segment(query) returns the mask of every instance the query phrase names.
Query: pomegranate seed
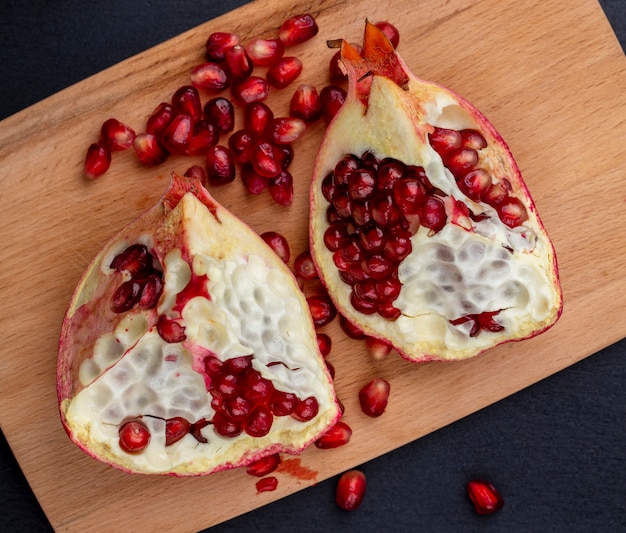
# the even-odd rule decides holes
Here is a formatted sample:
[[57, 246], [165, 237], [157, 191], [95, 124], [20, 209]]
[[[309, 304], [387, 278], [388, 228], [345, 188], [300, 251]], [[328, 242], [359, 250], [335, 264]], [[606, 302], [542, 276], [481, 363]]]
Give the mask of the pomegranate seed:
[[230, 132], [234, 129], [235, 119], [233, 104], [227, 98], [221, 97], [217, 97], [209, 100], [205, 105], [203, 110], [205, 119], [216, 127], [220, 133], [226, 133]]
[[377, 312], [377, 306], [375, 301], [374, 301], [359, 297], [355, 292], [352, 291], [350, 301], [353, 308], [363, 314], [369, 315], [373, 314]]
[[157, 321], [157, 331], [163, 340], [169, 343], [178, 343], [183, 341], [187, 338], [184, 332], [185, 328], [174, 320], [169, 319], [164, 315], [160, 315]]
[[429, 134], [429, 141], [434, 150], [441, 155], [442, 155], [451, 150], [461, 147], [462, 143], [462, 136], [458, 131], [450, 129], [435, 127], [433, 132]]
[[256, 142], [256, 138], [253, 133], [246, 129], [241, 129], [233, 133], [228, 140], [228, 145], [233, 155], [234, 160], [236, 163], [243, 164], [250, 161], [250, 154], [252, 148]]
[[152, 265], [152, 257], [146, 246], [142, 244], [132, 244], [119, 254], [115, 256], [109, 267], [118, 272], [127, 271], [132, 275], [147, 271]]
[[301, 119], [308, 123], [313, 122], [321, 117], [322, 111], [320, 96], [317, 90], [313, 85], [305, 84], [301, 84], [294, 93], [290, 102], [290, 115]]
[[271, 477], [264, 478], [258, 481], [255, 485], [258, 493], [265, 492], [270, 492], [276, 490], [278, 483], [278, 479], [273, 476], [269, 476]]
[[190, 116], [184, 115], [176, 115], [161, 136], [161, 142], [166, 150], [173, 154], [184, 154], [187, 150], [192, 134], [192, 120]]
[[294, 192], [293, 187], [293, 176], [286, 170], [282, 170], [277, 177], [270, 178], [269, 183], [269, 191], [271, 196], [275, 202], [282, 206], [287, 207], [291, 205], [293, 201]]
[[444, 164], [457, 179], [461, 178], [476, 166], [478, 162], [478, 155], [475, 150], [468, 148], [458, 148], [447, 153], [444, 158]]
[[239, 45], [241, 41], [239, 35], [226, 32], [214, 32], [207, 38], [206, 48], [207, 58], [212, 61], [219, 62], [224, 60], [226, 56], [226, 51], [234, 46]]
[[107, 145], [111, 151], [125, 150], [131, 147], [134, 141], [136, 135], [134, 130], [128, 126], [113, 118], [110, 118], [103, 123], [100, 134], [100, 143], [103, 145]]
[[281, 462], [280, 454], [276, 453], [262, 458], [248, 465], [246, 469], [247, 474], [257, 477], [263, 477], [275, 471]]
[[291, 414], [292, 417], [300, 421], [305, 422], [312, 420], [318, 413], [319, 409], [319, 405], [315, 397], [311, 396], [297, 402], [296, 406]]
[[84, 164], [84, 172], [87, 177], [91, 179], [94, 179], [104, 174], [109, 169], [111, 162], [111, 152], [108, 146], [95, 143], [93, 143], [88, 148]]
[[306, 128], [306, 125], [304, 121], [298, 118], [292, 117], [280, 117], [275, 119], [273, 123], [271, 136], [274, 141], [279, 144], [291, 144], [297, 140], [304, 132]]
[[315, 447], [322, 449], [330, 449], [342, 446], [349, 442], [352, 434], [351, 428], [345, 423], [340, 420], [323, 435], [315, 441]]
[[286, 238], [282, 235], [277, 232], [273, 231], [268, 231], [261, 234], [261, 238], [265, 241], [280, 258], [284, 263], [288, 263], [290, 256], [290, 251], [288, 242]]
[[474, 505], [475, 509], [478, 514], [491, 514], [503, 507], [504, 502], [502, 497], [494, 486], [489, 482], [482, 480], [471, 480], [467, 486], [467, 490], [469, 497]]
[[166, 440], [164, 445], [169, 446], [181, 440], [190, 430], [190, 424], [184, 417], [175, 417], [166, 420], [165, 427]]
[[427, 198], [420, 212], [420, 221], [422, 225], [428, 228], [433, 232], [436, 233], [444, 227], [447, 217], [444, 204], [439, 198], [432, 196]]
[[280, 144], [275, 146], [276, 150], [277, 160], [283, 170], [286, 170], [292, 162], [294, 156], [294, 152], [293, 147], [289, 144]]
[[305, 281], [310, 281], [318, 278], [318, 274], [312, 259], [310, 251], [307, 249], [299, 254], [294, 261], [294, 270], [297, 277]]
[[274, 64], [284, 55], [285, 47], [279, 39], [265, 39], [259, 38], [252, 40], [246, 44], [246, 50], [253, 64], [257, 66], [270, 66]]
[[224, 364], [224, 370], [232, 372], [236, 374], [242, 374], [248, 372], [252, 367], [252, 356], [239, 356], [227, 360]]
[[391, 43], [394, 48], [398, 47], [400, 37], [399, 30], [392, 24], [386, 21], [381, 21], [374, 24], [384, 33]]
[[410, 177], [406, 177], [397, 180], [393, 187], [394, 200], [404, 214], [418, 214], [422, 205], [426, 198], [426, 191], [424, 187], [416, 178]]
[[142, 422], [138, 420], [130, 420], [122, 425], [119, 430], [119, 445], [126, 453], [135, 453], [144, 450], [149, 444], [151, 436], [147, 426]]
[[278, 155], [277, 150], [274, 145], [267, 141], [261, 140], [253, 144], [250, 149], [250, 160], [254, 168], [259, 174], [268, 178], [274, 178], [280, 174], [282, 170], [279, 160], [280, 156]]
[[286, 88], [291, 83], [301, 74], [303, 66], [301, 60], [296, 57], [290, 56], [283, 57], [268, 70], [266, 74], [267, 80], [269, 84], [278, 89]]
[[159, 275], [151, 274], [143, 286], [138, 303], [139, 308], [146, 310], [156, 307], [162, 293], [164, 286], [163, 281]]
[[234, 420], [243, 420], [249, 416], [253, 408], [253, 403], [246, 398], [241, 396], [235, 396], [235, 397], [226, 399], [224, 402], [224, 408], [228, 415]]
[[289, 393], [278, 390], [274, 390], [271, 397], [269, 404], [270, 409], [275, 416], [287, 416], [293, 413], [299, 403], [297, 396], [293, 393]]
[[402, 313], [399, 309], [394, 306], [392, 302], [386, 301], [382, 301], [378, 303], [376, 310], [377, 313], [384, 318], [390, 320], [395, 320], [400, 317]]
[[190, 156], [199, 155], [203, 155], [207, 153], [210, 147], [216, 145], [219, 139], [219, 133], [215, 125], [204, 119], [199, 120], [193, 125], [191, 138], [189, 140], [185, 153]]
[[110, 301], [110, 309], [115, 313], [123, 313], [129, 310], [139, 301], [141, 294], [141, 284], [131, 279], [123, 282], [116, 290], [113, 294]]
[[479, 150], [483, 149], [487, 146], [487, 142], [481, 133], [475, 130], [470, 129], [460, 130], [462, 142], [461, 143], [463, 147], [468, 148], [475, 150]]
[[247, 53], [245, 48], [240, 45], [236, 45], [226, 51], [226, 63], [231, 80], [242, 80], [248, 77], [252, 72], [254, 66]]
[[161, 144], [154, 134], [146, 133], [141, 133], [136, 136], [133, 147], [141, 163], [149, 167], [161, 164], [168, 158], [170, 154]]
[[341, 51], [339, 50], [332, 56], [329, 62], [329, 78], [331, 82], [339, 83], [347, 81], [347, 75], [342, 68], [340, 60], [341, 60]]
[[338, 480], [336, 492], [336, 504], [342, 509], [348, 511], [354, 511], [362, 504], [366, 491], [366, 476], [360, 471], [354, 469], [343, 474]]
[[340, 315], [340, 325], [342, 329], [347, 336], [353, 339], [358, 340], [362, 340], [366, 338], [366, 336], [360, 328], [351, 322], [342, 315]]
[[327, 295], [315, 295], [305, 298], [309, 307], [315, 328], [320, 328], [329, 323], [334, 319], [337, 313], [336, 309], [333, 303]]
[[279, 38], [286, 47], [302, 43], [314, 37], [318, 33], [319, 29], [315, 19], [309, 14], [300, 14], [292, 17], [283, 22], [279, 30]]
[[381, 416], [387, 407], [390, 390], [390, 386], [388, 382], [381, 378], [375, 378], [359, 390], [359, 400], [362, 412], [371, 417], [377, 417]]
[[322, 118], [327, 125], [335, 116], [345, 101], [346, 97], [346, 92], [343, 88], [332, 85], [329, 85], [322, 88], [320, 92], [320, 103], [322, 110]]
[[240, 422], [232, 419], [226, 414], [218, 410], [213, 417], [213, 423], [215, 431], [220, 435], [224, 437], [230, 438], [238, 436], [243, 430], [242, 426]]
[[491, 184], [491, 185], [483, 195], [483, 200], [488, 204], [494, 207], [496, 207], [507, 199], [510, 190], [510, 186], [505, 180], [499, 181], [501, 182]]
[[199, 165], [193, 165], [186, 170], [184, 174], [185, 177], [193, 178], [198, 179], [203, 186], [207, 186], [207, 177], [205, 169]]
[[202, 115], [202, 110], [199, 92], [193, 85], [185, 85], [176, 90], [172, 98], [172, 106], [174, 116], [179, 115], [188, 115], [194, 121], [198, 120]]
[[263, 405], [259, 405], [252, 411], [244, 424], [244, 431], [249, 435], [253, 437], [262, 437], [266, 435], [270, 432], [274, 417], [274, 416], [269, 408]]
[[221, 145], [217, 145], [210, 148], [207, 154], [207, 174], [208, 182], [215, 185], [219, 185], [232, 182], [235, 178], [236, 173], [234, 160], [229, 148]]
[[191, 84], [198, 89], [209, 91], [220, 91], [226, 88], [230, 85], [231, 79], [225, 70], [221, 66], [216, 63], [210, 62], [206, 62], [195, 66], [191, 73]]
[[497, 205], [497, 211], [500, 218], [504, 224], [511, 228], [517, 227], [518, 226], [528, 219], [528, 214], [525, 206], [518, 198], [512, 197], [508, 197]]
[[146, 132], [158, 136], [163, 132], [173, 118], [174, 114], [172, 106], [169, 103], [161, 102], [149, 117], [146, 124]]
[[243, 165], [241, 169], [241, 174], [242, 182], [246, 190], [249, 194], [258, 195], [269, 187], [269, 179], [257, 173], [252, 164], [248, 162]]
[[323, 357], [327, 357], [330, 353], [332, 345], [332, 341], [329, 335], [323, 333], [317, 332], [317, 338], [318, 348]]
[[478, 202], [489, 189], [491, 185], [491, 177], [485, 169], [478, 168], [468, 173], [457, 182], [459, 189], [471, 199]]
[[351, 200], [366, 200], [373, 194], [376, 184], [375, 176], [373, 172], [367, 169], [358, 169], [351, 173], [348, 179], [348, 194]]
[[367, 337], [365, 341], [369, 355], [374, 360], [379, 361], [384, 359], [391, 353], [392, 347], [390, 344], [382, 340], [371, 337]]
[[265, 79], [259, 76], [252, 75], [246, 79], [235, 83], [232, 85], [231, 90], [234, 97], [239, 101], [245, 104], [251, 102], [264, 100], [269, 95], [269, 84]]
[[247, 104], [244, 111], [244, 128], [254, 135], [260, 136], [266, 132], [272, 123], [274, 118], [274, 115], [271, 109], [264, 102], [252, 102]]

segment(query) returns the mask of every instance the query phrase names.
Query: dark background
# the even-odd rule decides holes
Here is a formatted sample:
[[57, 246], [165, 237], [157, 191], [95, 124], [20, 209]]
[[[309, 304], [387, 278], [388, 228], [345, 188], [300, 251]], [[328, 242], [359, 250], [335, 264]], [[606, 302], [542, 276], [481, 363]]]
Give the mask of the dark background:
[[[363, 506], [351, 514], [334, 506], [335, 478], [213, 528], [211, 532], [258, 531], [310, 532], [317, 531], [489, 531], [611, 532], [626, 531], [625, 372], [626, 339], [577, 364], [475, 414], [361, 466], [368, 478], [368, 490]], [[172, 0], [149, 1], [0, 0], [0, 120], [88, 76], [219, 15], [248, 3], [244, 0], [210, 1]], [[51, 531], [49, 524], [4, 439], [0, 433], [0, 530], [7, 533]], [[504, 495], [506, 505], [497, 515], [477, 516], [465, 494], [466, 482], [477, 475], [490, 479]], [[626, 46], [626, 0], [601, 0], [601, 4], [622, 45]]]

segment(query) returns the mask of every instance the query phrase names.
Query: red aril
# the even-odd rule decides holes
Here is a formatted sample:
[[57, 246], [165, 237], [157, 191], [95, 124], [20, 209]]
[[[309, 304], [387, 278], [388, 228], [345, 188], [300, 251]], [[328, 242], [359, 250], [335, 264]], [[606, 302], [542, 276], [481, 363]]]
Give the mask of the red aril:
[[330, 353], [332, 346], [332, 340], [330, 336], [324, 333], [317, 332], [317, 337], [318, 345], [321, 355], [326, 358]]
[[207, 182], [207, 176], [204, 167], [197, 165], [193, 165], [187, 169], [184, 176], [187, 177], [198, 179], [203, 186], [206, 186]]
[[263, 77], [252, 75], [244, 80], [232, 84], [231, 91], [234, 97], [240, 102], [245, 104], [266, 99], [269, 93], [269, 84]]
[[235, 162], [239, 164], [243, 164], [251, 161], [251, 152], [253, 147], [257, 141], [256, 136], [250, 131], [246, 129], [242, 129], [234, 132], [228, 137], [228, 145], [233, 155]]
[[275, 454], [269, 455], [250, 464], [246, 468], [247, 474], [257, 477], [263, 477], [275, 471], [281, 463], [281, 456], [277, 453]]
[[327, 295], [312, 295], [307, 297], [307, 301], [313, 320], [313, 322], [316, 328], [320, 328], [329, 323], [334, 319], [337, 313], [334, 305]]
[[280, 157], [276, 148], [272, 143], [264, 140], [259, 140], [250, 147], [249, 154], [249, 158], [255, 170], [260, 174], [268, 178], [275, 178], [281, 173], [282, 169], [280, 162]]
[[307, 249], [299, 254], [294, 261], [294, 270], [297, 277], [305, 281], [309, 281], [317, 279], [318, 275], [311, 257], [310, 250]]
[[279, 37], [281, 41], [286, 47], [291, 46], [305, 42], [318, 34], [319, 28], [314, 18], [309, 14], [302, 14], [291, 17], [283, 22], [279, 30]]
[[394, 48], [398, 48], [400, 37], [399, 31], [394, 25], [387, 21], [380, 21], [375, 24], [385, 35], [389, 40]]
[[169, 157], [170, 153], [164, 148], [155, 134], [145, 133], [139, 133], [135, 139], [133, 145], [135, 152], [141, 163], [147, 166], [155, 166], [161, 164]]
[[161, 142], [166, 150], [173, 154], [184, 154], [187, 150], [189, 144], [193, 134], [192, 127], [193, 129], [191, 116], [180, 114], [182, 115], [176, 115], [161, 135]]
[[270, 492], [276, 490], [278, 483], [278, 479], [273, 476], [269, 476], [258, 481], [255, 485], [258, 493], [265, 492]]
[[270, 66], [277, 62], [283, 55], [285, 48], [282, 42], [278, 39], [266, 39], [258, 38], [250, 41], [246, 44], [246, 50], [250, 58], [254, 65], [264, 67]]
[[202, 118], [193, 124], [191, 138], [189, 139], [185, 153], [191, 156], [206, 154], [209, 148], [217, 144], [219, 137], [219, 132], [214, 124]]
[[244, 47], [240, 45], [236, 45], [226, 51], [226, 63], [231, 80], [241, 80], [247, 78], [252, 72], [254, 66]]
[[110, 118], [102, 124], [100, 135], [100, 143], [109, 147], [111, 151], [125, 150], [131, 147], [136, 135], [135, 131], [129, 126], [114, 118]]
[[304, 132], [306, 128], [305, 122], [301, 119], [293, 117], [277, 117], [273, 122], [271, 129], [271, 137], [274, 142], [280, 144], [291, 144], [297, 140]]
[[234, 160], [232, 154], [228, 148], [222, 145], [217, 145], [210, 148], [207, 153], [206, 166], [208, 182], [215, 185], [219, 185], [229, 183], [235, 179], [236, 173]]
[[293, 185], [293, 178], [290, 172], [286, 170], [282, 170], [275, 178], [269, 178], [269, 183], [268, 188], [271, 196], [275, 202], [282, 206], [287, 207], [291, 205], [293, 201], [294, 192]]
[[235, 118], [234, 107], [229, 99], [222, 97], [216, 97], [207, 101], [203, 110], [204, 118], [215, 126], [220, 133], [227, 133], [233, 131], [235, 123]]
[[303, 65], [299, 58], [292, 56], [285, 56], [280, 59], [273, 65], [269, 69], [266, 74], [267, 80], [271, 86], [280, 89], [287, 87], [291, 83], [301, 74]]
[[111, 162], [111, 153], [109, 147], [100, 144], [92, 143], [88, 148], [84, 164], [84, 173], [89, 179], [94, 179], [102, 175], [109, 169]]
[[322, 117], [325, 123], [330, 123], [345, 101], [346, 97], [346, 92], [343, 88], [333, 85], [329, 85], [322, 88], [320, 92], [320, 104], [322, 111]]
[[174, 116], [172, 105], [166, 102], [161, 102], [155, 109], [147, 120], [146, 127], [146, 133], [155, 135], [159, 135], [163, 132]]
[[382, 415], [387, 407], [390, 391], [390, 387], [389, 382], [381, 378], [374, 378], [359, 390], [359, 402], [363, 413], [371, 417], [378, 417]]
[[199, 93], [197, 88], [191, 85], [184, 85], [175, 91], [172, 97], [172, 104], [173, 116], [180, 115], [188, 115], [194, 121], [198, 120], [202, 115], [202, 107]]
[[191, 82], [194, 87], [201, 90], [218, 92], [226, 88], [230, 85], [231, 79], [229, 75], [219, 64], [211, 62], [206, 62], [195, 66], [191, 73]]
[[294, 93], [290, 102], [290, 115], [301, 119], [308, 123], [313, 122], [321, 117], [322, 110], [320, 96], [317, 90], [313, 85], [307, 84], [301, 84]]
[[336, 491], [336, 504], [342, 509], [348, 511], [353, 511], [359, 508], [364, 498], [366, 491], [366, 478], [363, 472], [356, 470], [351, 470], [341, 475], [338, 481]]
[[483, 480], [472, 480], [467, 485], [467, 492], [473, 504], [475, 509], [478, 514], [491, 514], [497, 511], [503, 507], [504, 502], [502, 497], [493, 484]]
[[286, 238], [281, 234], [277, 232], [273, 231], [268, 231], [261, 234], [261, 237], [272, 249], [281, 259], [284, 263], [288, 263], [290, 258], [290, 251], [288, 242]]
[[165, 420], [165, 430], [166, 438], [165, 445], [170, 446], [181, 440], [184, 436], [188, 434], [191, 426], [189, 422], [184, 417], [175, 417]]
[[269, 106], [263, 102], [252, 102], [247, 104], [244, 110], [244, 128], [254, 135], [259, 136], [263, 135], [269, 128], [274, 118], [273, 112]]
[[241, 43], [239, 35], [227, 32], [215, 32], [208, 36], [206, 44], [206, 51], [207, 57], [210, 61], [219, 62], [223, 61], [225, 59], [227, 50]]
[[248, 194], [257, 195], [261, 193], [269, 187], [269, 179], [257, 173], [253, 166], [250, 162], [245, 162], [241, 167], [241, 176], [242, 182]]
[[122, 425], [119, 430], [119, 445], [121, 449], [128, 453], [138, 453], [144, 450], [149, 444], [151, 437], [149, 430], [143, 422], [139, 420], [130, 420]]
[[344, 421], [339, 421], [315, 442], [315, 447], [322, 449], [333, 449], [347, 444], [350, 440], [352, 433], [351, 429]]

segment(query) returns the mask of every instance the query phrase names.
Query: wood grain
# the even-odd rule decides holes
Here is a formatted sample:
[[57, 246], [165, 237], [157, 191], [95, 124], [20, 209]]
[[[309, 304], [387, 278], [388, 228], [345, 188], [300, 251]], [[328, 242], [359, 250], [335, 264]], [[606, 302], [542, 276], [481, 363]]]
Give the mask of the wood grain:
[[[0, 123], [0, 154], [2, 266], [0, 274], [2, 350], [0, 415], [1, 427], [53, 527], [58, 531], [117, 530], [130, 525], [136, 531], [190, 531], [206, 528], [313, 484], [431, 432], [542, 379], [624, 337], [626, 330], [626, 269], [624, 265], [626, 210], [626, 60], [599, 6], [592, 0], [577, 0], [561, 6], [555, 0], [510, 2], [426, 0], [419, 2], [359, 0], [348, 3], [335, 0], [293, 1], [288, 9], [280, 0], [258, 0], [97, 74]], [[218, 30], [237, 31], [244, 39], [275, 34], [280, 22], [291, 14], [310, 11], [320, 23], [320, 35], [293, 51], [305, 61], [301, 81], [323, 85], [330, 54], [324, 40], [339, 37], [360, 41], [364, 19], [393, 21], [401, 30], [400, 54], [419, 76], [441, 82], [467, 97], [490, 118], [512, 148], [557, 250], [565, 298], [564, 316], [552, 330], [534, 339], [500, 347], [476, 359], [459, 363], [411, 365], [394, 356], [380, 363], [368, 360], [363, 345], [342, 335], [336, 322], [326, 328], [335, 341], [331, 359], [337, 370], [336, 386], [354, 433], [350, 445], [331, 451], [311, 449], [282, 463], [277, 492], [256, 494], [252, 479], [240, 470], [191, 479], [129, 476], [94, 461], [69, 442], [58, 420], [55, 389], [56, 346], [62, 317], [80, 275], [97, 251], [121, 226], [154, 204], [164, 190], [171, 170], [185, 171], [191, 160], [174, 157], [158, 169], [142, 169], [130, 153], [116, 153], [110, 172], [96, 183], [82, 178], [83, 154], [103, 121], [113, 115], [139, 129], [155, 106], [188, 80], [188, 71], [202, 59], [202, 47], [208, 33]], [[312, 126], [297, 147], [294, 171], [296, 194], [293, 207], [281, 211], [265, 195], [249, 199], [237, 184], [212, 190], [217, 199], [260, 232], [275, 228], [289, 238], [294, 255], [306, 246], [308, 179], [323, 128]], [[392, 399], [387, 414], [374, 422], [359, 413], [356, 396], [359, 386], [376, 374], [392, 382]], [[290, 91], [272, 93], [270, 103], [278, 114], [286, 114]], [[151, 514], [142, 512], [149, 501]]]

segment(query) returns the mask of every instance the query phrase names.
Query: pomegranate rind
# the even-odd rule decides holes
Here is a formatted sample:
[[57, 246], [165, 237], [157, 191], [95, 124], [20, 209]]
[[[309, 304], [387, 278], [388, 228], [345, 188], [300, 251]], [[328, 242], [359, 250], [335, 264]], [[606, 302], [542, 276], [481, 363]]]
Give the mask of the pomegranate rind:
[[[555, 251], [516, 163], [507, 145], [494, 127], [476, 107], [455, 92], [439, 84], [423, 80], [414, 75], [381, 32], [372, 24], [366, 23], [363, 58], [347, 41], [341, 41], [341, 60], [349, 78], [346, 101], [328, 127], [317, 154], [310, 193], [311, 212], [309, 230], [310, 248], [320, 278], [340, 313], [368, 336], [388, 342], [407, 360], [418, 362], [432, 360], [459, 360], [473, 357], [499, 344], [530, 338], [550, 328], [560, 318], [563, 303]], [[376, 314], [368, 315], [355, 310], [350, 301], [352, 287], [343, 281], [323, 238], [329, 224], [326, 213], [329, 203], [322, 193], [322, 182], [344, 155], [353, 154], [359, 157], [367, 150], [380, 159], [388, 157], [424, 168], [433, 186], [467, 205], [473, 212], [489, 214], [489, 225], [474, 222], [471, 231], [451, 222], [434, 235], [422, 226], [411, 238], [412, 252], [400, 265], [398, 272], [404, 287], [393, 304], [402, 311], [397, 320], [387, 320]], [[484, 203], [477, 203], [463, 194], [437, 152], [428, 144], [428, 135], [436, 127], [458, 129], [477, 129], [486, 138], [488, 146], [480, 156], [480, 165], [491, 173], [495, 183], [505, 179], [511, 183], [511, 195], [520, 200], [526, 209], [529, 218], [516, 228], [509, 228], [498, 219], [495, 209]], [[435, 246], [444, 246], [447, 252], [479, 246], [487, 259], [471, 261], [475, 265], [457, 265], [466, 284], [474, 283], [488, 288], [498, 285], [502, 292], [518, 293], [510, 298], [494, 295], [486, 311], [499, 311], [497, 318], [503, 331], [482, 331], [477, 335], [469, 335], [470, 324], [458, 324], [464, 313], [461, 300], [437, 310], [428, 300], [427, 288], [433, 287], [437, 298], [442, 284], [425, 271], [441, 269], [443, 263], [425, 259]], [[504, 260], [509, 275], [503, 279], [488, 265]]]
[[[92, 457], [128, 473], [161, 474], [180, 476], [202, 475], [245, 465], [275, 452], [298, 453], [331, 428], [340, 415], [332, 381], [318, 347], [314, 326], [305, 300], [291, 271], [252, 229], [216, 201], [197, 179], [173, 175], [167, 191], [157, 205], [129, 224], [103, 247], [87, 268], [75, 290], [61, 328], [57, 366], [57, 393], [62, 424], [71, 440]], [[210, 424], [201, 424], [200, 436], [189, 433], [175, 443], [165, 447], [165, 419], [181, 416], [193, 424], [214, 414], [208, 389], [210, 379], [203, 366], [207, 354], [228, 358], [254, 353], [256, 369], [278, 389], [295, 393], [302, 399], [312, 394], [319, 402], [318, 416], [304, 423], [289, 416], [276, 416], [268, 434], [257, 439], [243, 433], [233, 438], [220, 437]], [[109, 299], [125, 275], [110, 268], [112, 259], [134, 242], [144, 244], [162, 266], [165, 289], [155, 309], [134, 309], [119, 315], [110, 310]], [[140, 453], [126, 453], [119, 445], [119, 428], [126, 420], [139, 417], [150, 428], [150, 444]], [[173, 318], [184, 326], [185, 341], [170, 343], [163, 340], [157, 330], [158, 315], [175, 315], [176, 308], [181, 312]], [[274, 353], [261, 347], [261, 331], [242, 333], [244, 320], [252, 325], [271, 322], [277, 327], [265, 330]], [[246, 312], [221, 309], [229, 290], [231, 300], [254, 307], [253, 292], [266, 307]], [[179, 300], [190, 275], [207, 280], [200, 294]]]

